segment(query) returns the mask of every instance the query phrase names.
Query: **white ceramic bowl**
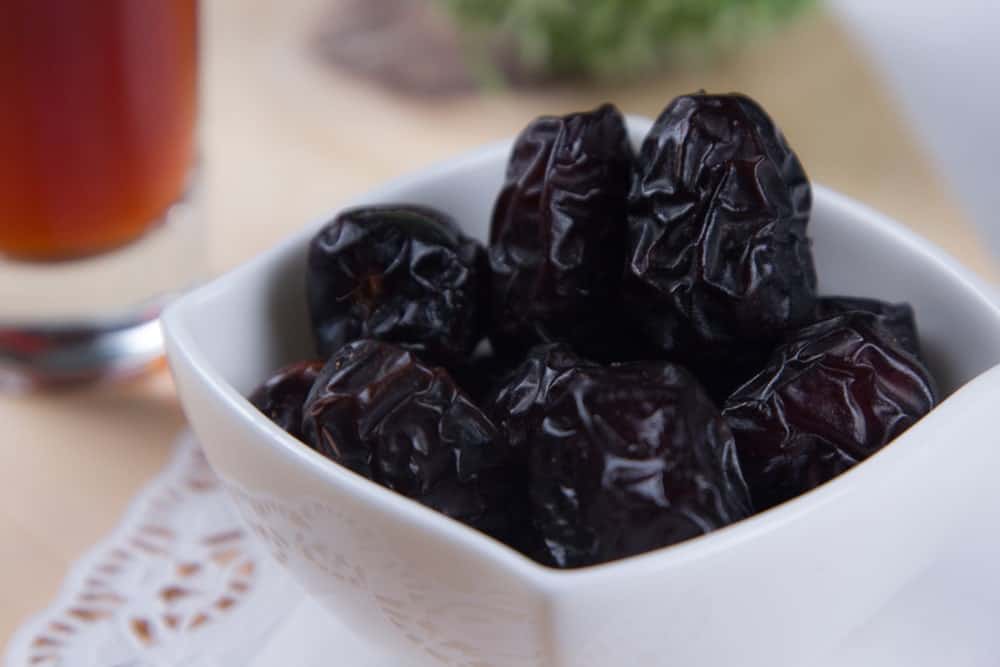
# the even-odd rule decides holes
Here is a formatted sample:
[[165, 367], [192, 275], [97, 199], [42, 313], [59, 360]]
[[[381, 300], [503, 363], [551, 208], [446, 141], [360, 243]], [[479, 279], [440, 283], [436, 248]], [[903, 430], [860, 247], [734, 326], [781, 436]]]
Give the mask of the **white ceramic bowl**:
[[[844, 475], [798, 499], [703, 537], [614, 563], [567, 572], [544, 568], [483, 535], [341, 468], [289, 437], [242, 398], [281, 364], [313, 355], [304, 298], [304, 263], [309, 240], [328, 215], [274, 249], [176, 301], [163, 316], [167, 350], [183, 405], [210, 461], [227, 486], [247, 524], [315, 598], [370, 641], [398, 654], [393, 664], [437, 664], [461, 667], [607, 667], [611, 665], [741, 667], [809, 664], [870, 615], [962, 532], [965, 518], [995, 502], [991, 493], [1000, 453], [996, 440], [1000, 369], [1000, 312], [983, 284], [941, 252], [892, 221], [818, 185], [810, 228], [822, 292], [911, 301], [916, 311], [926, 353], [947, 400], [888, 447]], [[429, 204], [451, 213], [471, 235], [484, 239], [510, 146], [509, 142], [488, 147], [396, 182], [354, 202], [399, 201]], [[637, 143], [648, 129], [649, 121], [631, 118], [630, 130]]]

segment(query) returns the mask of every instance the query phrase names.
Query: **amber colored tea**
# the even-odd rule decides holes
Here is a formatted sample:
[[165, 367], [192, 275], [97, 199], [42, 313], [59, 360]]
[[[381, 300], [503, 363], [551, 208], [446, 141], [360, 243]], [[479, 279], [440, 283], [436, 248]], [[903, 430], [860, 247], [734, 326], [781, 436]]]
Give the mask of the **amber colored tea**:
[[31, 260], [65, 259], [96, 253], [125, 243], [144, 233], [182, 194], [193, 162], [196, 99], [197, 0], [0, 0], [0, 254]]

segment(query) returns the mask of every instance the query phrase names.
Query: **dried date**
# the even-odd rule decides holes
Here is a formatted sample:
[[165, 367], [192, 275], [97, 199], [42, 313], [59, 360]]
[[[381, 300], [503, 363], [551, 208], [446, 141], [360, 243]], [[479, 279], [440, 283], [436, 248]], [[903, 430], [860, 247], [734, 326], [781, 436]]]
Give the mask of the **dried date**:
[[608, 346], [609, 314], [618, 308], [618, 287], [623, 266], [626, 207], [633, 156], [623, 118], [616, 108], [607, 104], [591, 111], [559, 117], [543, 116], [527, 126], [514, 143], [503, 187], [495, 203], [490, 234], [489, 255], [492, 272], [493, 322], [492, 338], [499, 348], [523, 350], [538, 342], [569, 341], [582, 350], [599, 352]]
[[373, 340], [359, 340], [343, 346], [327, 363], [314, 384], [304, 406], [303, 427], [305, 435], [322, 454], [381, 485], [500, 538], [508, 539], [511, 528], [507, 496], [512, 492], [506, 447], [494, 424], [456, 385], [446, 370], [424, 364], [413, 353], [393, 345]]
[[574, 352], [569, 345], [562, 343], [551, 343], [534, 346], [530, 351], [524, 361], [508, 374], [505, 380], [485, 402], [496, 424], [506, 436], [506, 440], [512, 452], [522, 463], [526, 463], [529, 440], [534, 430], [540, 423], [551, 397], [552, 391], [563, 383], [575, 372], [581, 369], [598, 368], [598, 364], [583, 359]]
[[305, 439], [301, 429], [303, 404], [323, 365], [323, 361], [305, 361], [288, 365], [280, 369], [253, 392], [249, 398], [250, 402], [266, 416], [291, 435], [301, 440]]
[[319, 351], [328, 357], [346, 343], [363, 338], [381, 339], [415, 351], [428, 360], [448, 365], [463, 362], [482, 337], [484, 320], [488, 315], [488, 264], [483, 246], [462, 234], [447, 215], [427, 208], [407, 205], [382, 205], [351, 209], [341, 213], [315, 236], [309, 250], [307, 273], [307, 300]]
[[877, 315], [882, 325], [893, 335], [904, 349], [918, 358], [922, 359], [921, 351], [913, 309], [908, 303], [891, 303], [869, 298], [835, 296], [837, 297], [823, 297], [817, 300], [815, 316], [816, 321], [853, 311], [869, 312]]
[[811, 206], [811, 188], [804, 170], [775, 124], [753, 100], [741, 95], [694, 94], [676, 98], [657, 119], [641, 147], [629, 197], [626, 277], [623, 289], [628, 311], [649, 341], [681, 362], [693, 357], [717, 359], [759, 356], [787, 331], [807, 322], [814, 308], [816, 277], [806, 228]]
[[525, 454], [532, 521], [539, 540], [535, 558], [558, 567], [579, 567], [625, 557], [694, 537], [747, 516], [750, 505], [737, 460], [732, 436], [720, 414], [691, 375], [678, 366], [660, 361], [603, 366], [580, 361], [558, 345], [538, 348], [504, 388], [495, 409], [508, 414], [498, 418]]
[[769, 508], [807, 491], [835, 477], [883, 447], [927, 413], [937, 403], [933, 379], [920, 361], [903, 348], [878, 314], [854, 310], [809, 325], [776, 350], [767, 367], [730, 397], [723, 413], [736, 438], [740, 460], [757, 511]]

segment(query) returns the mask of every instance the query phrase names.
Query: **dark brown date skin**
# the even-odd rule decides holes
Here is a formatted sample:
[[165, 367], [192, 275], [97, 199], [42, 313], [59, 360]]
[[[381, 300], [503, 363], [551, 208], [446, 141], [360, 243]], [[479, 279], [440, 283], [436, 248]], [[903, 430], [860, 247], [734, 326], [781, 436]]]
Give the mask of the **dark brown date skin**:
[[749, 498], [739, 470], [733, 438], [720, 414], [692, 376], [678, 366], [664, 362], [639, 362], [605, 367], [576, 359], [564, 346], [545, 346], [535, 349], [523, 367], [513, 375], [507, 387], [500, 391], [496, 410], [508, 412], [506, 418], [498, 417], [527, 458], [527, 477], [533, 526], [539, 539], [533, 556], [545, 564], [561, 568], [579, 567], [618, 559], [689, 539], [749, 515]]
[[855, 310], [823, 320], [800, 330], [790, 341], [778, 347], [766, 368], [735, 392], [727, 402], [723, 413], [735, 436], [741, 463], [757, 512], [782, 503], [832, 479], [885, 446], [933, 408], [937, 400], [932, 377], [922, 363], [901, 345], [878, 314]]
[[506, 435], [507, 444], [519, 462], [526, 466], [530, 439], [535, 429], [544, 417], [546, 407], [552, 400], [551, 393], [579, 369], [600, 368], [599, 364], [584, 359], [575, 353], [569, 345], [564, 343], [540, 344], [531, 349], [524, 360], [513, 370], [508, 373], [504, 380], [484, 402], [498, 428]]
[[622, 116], [614, 106], [606, 104], [594, 110], [558, 117], [542, 116], [525, 128], [516, 140], [508, 164], [505, 182], [495, 204], [490, 232], [489, 255], [492, 272], [493, 313], [491, 338], [499, 349], [524, 351], [538, 342], [569, 341], [584, 351], [608, 349], [605, 339], [618, 323], [610, 313], [619, 307], [618, 287], [623, 265], [627, 199], [633, 155]]
[[[836, 296], [817, 298], [812, 323], [853, 311], [874, 313], [887, 332], [892, 334], [906, 351], [923, 361], [912, 308], [907, 303], [890, 303], [869, 298]], [[705, 386], [711, 397], [722, 406], [735, 389], [755, 376], [766, 365], [774, 346], [744, 347], [743, 357], [731, 357], [722, 363], [712, 359], [694, 359], [691, 369]], [[751, 351], [756, 351], [756, 355], [747, 355]]]
[[427, 360], [447, 365], [463, 362], [482, 337], [484, 320], [488, 314], [488, 264], [483, 246], [462, 234], [447, 215], [432, 209], [407, 205], [381, 205], [350, 209], [341, 213], [315, 236], [309, 250], [307, 273], [307, 298], [314, 331], [321, 355], [328, 356], [355, 339], [368, 338], [391, 342], [414, 351]]
[[306, 398], [324, 363], [318, 360], [298, 362], [283, 367], [257, 388], [249, 397], [250, 402], [271, 420], [294, 437], [303, 440], [302, 426], [302, 411]]
[[816, 277], [806, 227], [811, 207], [811, 189], [806, 174], [778, 128], [756, 102], [744, 96], [696, 94], [676, 98], [660, 115], [642, 144], [629, 197], [627, 261], [623, 291], [628, 311], [651, 344], [683, 364], [693, 357], [715, 359], [751, 359], [760, 356], [786, 332], [808, 322], [814, 308]]
[[889, 333], [895, 336], [900, 345], [911, 354], [922, 360], [921, 349], [913, 309], [908, 303], [892, 303], [868, 298], [835, 296], [818, 298], [816, 306], [815, 322], [851, 311], [869, 312], [878, 315], [881, 323]]
[[510, 539], [510, 474], [506, 447], [493, 422], [459, 389], [445, 369], [424, 364], [412, 352], [390, 344], [372, 340], [359, 340], [343, 346], [325, 365], [306, 400], [303, 415], [304, 435], [318, 452], [377, 483], [501, 539]]

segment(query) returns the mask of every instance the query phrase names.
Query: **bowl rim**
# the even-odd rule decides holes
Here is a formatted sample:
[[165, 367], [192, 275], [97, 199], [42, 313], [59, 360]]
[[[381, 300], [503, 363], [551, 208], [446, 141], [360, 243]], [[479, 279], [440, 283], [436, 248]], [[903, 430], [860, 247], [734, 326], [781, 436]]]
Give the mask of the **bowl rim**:
[[[505, 161], [513, 139], [494, 142], [392, 180], [316, 218], [268, 250], [179, 297], [164, 310], [161, 321], [172, 367], [179, 355], [220, 403], [248, 425], [283, 457], [289, 457], [308, 472], [384, 512], [488, 560], [532, 584], [538, 590], [553, 593], [583, 584], [596, 584], [606, 580], [660, 573], [758, 538], [817, 511], [873, 476], [877, 478], [887, 466], [900, 465], [892, 460], [918, 455], [918, 448], [897, 445], [919, 437], [942, 408], [969, 394], [970, 388], [987, 375], [1000, 376], [1000, 363], [966, 382], [900, 436], [859, 465], [801, 496], [706, 534], [678, 543], [610, 562], [562, 571], [540, 564], [503, 543], [438, 512], [375, 483], [339, 465], [302, 444], [255, 409], [248, 400], [214, 370], [186, 325], [187, 313], [196, 313], [201, 305], [221, 297], [244, 277], [265, 270], [282, 256], [296, 251], [326, 222], [346, 207], [389, 197], [393, 193], [502, 157]], [[979, 301], [1000, 325], [1000, 305], [986, 282], [944, 251], [891, 218], [821, 184], [812, 183], [814, 202], [821, 202], [838, 216], [861, 219], [946, 273]], [[627, 116], [630, 132], [641, 132], [652, 122], [643, 117]]]

